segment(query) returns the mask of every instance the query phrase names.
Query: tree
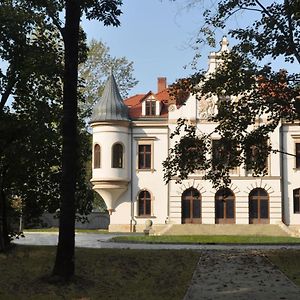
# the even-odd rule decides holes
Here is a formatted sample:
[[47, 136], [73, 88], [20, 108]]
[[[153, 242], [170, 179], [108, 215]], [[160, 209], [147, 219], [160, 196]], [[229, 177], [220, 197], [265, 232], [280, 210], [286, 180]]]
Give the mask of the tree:
[[[35, 216], [45, 207], [45, 194], [49, 193], [49, 189], [55, 191], [59, 181], [49, 174], [50, 164], [59, 165], [60, 149], [56, 144], [44, 143], [45, 136], [51, 141], [59, 141], [58, 137], [59, 129], [52, 126], [54, 121], [58, 122], [58, 109], [61, 105], [58, 101], [61, 97], [62, 52], [56, 43], [55, 32], [49, 33], [48, 27], [39, 16], [22, 6], [14, 7], [13, 1], [0, 1], [0, 12], [0, 58], [7, 63], [7, 68], [1, 65], [0, 78], [0, 90], [1, 94], [0, 111], [0, 137], [1, 141], [0, 154], [1, 158], [0, 171], [0, 214], [0, 240], [2, 241], [0, 250], [4, 250], [8, 246], [11, 234], [7, 218], [11, 197], [17, 195], [27, 200], [24, 209], [25, 214]], [[4, 107], [10, 96], [14, 96], [14, 111], [10, 112]], [[52, 194], [47, 197], [50, 204], [55, 199], [59, 199], [58, 194]], [[42, 144], [44, 148], [38, 149]]]
[[[165, 173], [165, 178], [167, 182], [176, 176], [181, 180], [197, 170], [206, 170], [205, 179], [211, 180], [214, 186], [228, 186], [230, 182], [229, 170], [237, 166], [244, 165], [247, 169], [252, 170], [254, 175], [264, 175], [266, 171], [264, 161], [271, 151], [280, 151], [267, 144], [269, 134], [274, 131], [283, 119], [289, 123], [300, 118], [299, 81], [299, 74], [289, 74], [284, 70], [274, 71], [271, 65], [261, 65], [262, 60], [270, 55], [274, 60], [283, 56], [287, 62], [300, 63], [300, 38], [299, 1], [288, 0], [271, 2], [268, 6], [257, 0], [247, 1], [224, 0], [219, 2], [215, 12], [207, 10], [203, 13], [205, 24], [200, 30], [209, 43], [215, 44], [214, 28], [224, 28], [228, 25], [227, 20], [241, 11], [256, 13], [256, 18], [253, 23], [241, 28], [228, 29], [229, 35], [237, 40], [237, 44], [228, 52], [223, 53], [222, 57], [223, 63], [218, 66], [215, 73], [207, 75], [205, 71], [200, 71], [185, 79], [178, 80], [173, 86], [172, 93], [178, 104], [183, 104], [183, 100], [176, 96], [183, 92], [194, 93], [199, 101], [203, 97], [209, 98], [213, 96], [218, 98], [217, 105], [218, 113], [210, 119], [218, 124], [215, 131], [221, 137], [219, 148], [222, 153], [217, 160], [212, 152], [210, 135], [199, 134], [196, 127], [185, 120], [179, 120], [177, 129], [172, 136], [180, 136], [164, 163]], [[194, 156], [196, 152], [204, 159], [207, 153], [210, 159], [204, 161]], [[255, 127], [256, 118], [263, 118], [264, 122]], [[201, 1], [191, 1], [196, 3]]]
[[[10, 6], [15, 22], [19, 25], [17, 38], [13, 35], [15, 23], [11, 21], [9, 14], [3, 14], [1, 31], [2, 39], [1, 57], [9, 64], [5, 74], [4, 67], [1, 87], [3, 91], [2, 98], [4, 105], [9, 96], [13, 96], [12, 107], [11, 111], [4, 107], [0, 113], [0, 138], [1, 142], [0, 151], [1, 162], [0, 167], [0, 211], [2, 216], [0, 226], [0, 250], [7, 248], [14, 230], [11, 226], [12, 204], [15, 197], [22, 199], [22, 214], [26, 223], [33, 224], [44, 211], [54, 212], [59, 208], [60, 198], [59, 187], [61, 176], [61, 133], [62, 95], [63, 49], [60, 42], [57, 38], [58, 31], [50, 32], [45, 24], [33, 22], [37, 19], [34, 13], [19, 7], [14, 15], [14, 8]], [[79, 168], [76, 175], [76, 211], [83, 215], [92, 209], [91, 200], [92, 193], [89, 182], [85, 178], [86, 171], [85, 169], [86, 161], [90, 156], [90, 150], [88, 136], [83, 123], [80, 119], [79, 123], [80, 133]], [[6, 85], [9, 81], [6, 75], [9, 70], [14, 82], [9, 91]], [[22, 33], [22, 28], [27, 26], [27, 22], [31, 23], [30, 34], [26, 31]], [[19, 41], [21, 34], [29, 35], [22, 45]], [[0, 7], [0, 13], [7, 10], [8, 4]], [[14, 59], [18, 55], [22, 57], [17, 64]], [[27, 17], [17, 19], [19, 14]]]
[[101, 97], [107, 77], [113, 69], [121, 94], [124, 98], [128, 96], [128, 91], [135, 86], [138, 82], [133, 76], [133, 62], [129, 62], [126, 57], [121, 57], [119, 58], [111, 56], [109, 47], [100, 41], [93, 40], [89, 43], [88, 48], [87, 59], [79, 65], [79, 77], [82, 82], [82, 86], [80, 89], [84, 97], [84, 103], [79, 103], [81, 110], [85, 113], [85, 117], [90, 117], [92, 108], [96, 101]]
[[[74, 273], [74, 258], [75, 234], [74, 230], [75, 222], [75, 202], [76, 182], [77, 172], [79, 171], [77, 106], [78, 99], [77, 94], [78, 69], [79, 57], [80, 41], [84, 40], [84, 34], [80, 27], [80, 21], [83, 14], [89, 19], [96, 19], [103, 22], [106, 25], [112, 25], [117, 26], [120, 24], [118, 18], [121, 13], [119, 7], [123, 2], [118, 0], [112, 1], [104, 0], [100, 1], [88, 0], [79, 1], [75, 0], [57, 1], [58, 0], [48, 1], [33, 0], [23, 1], [16, 1], [2, 0], [1, 4], [8, 7], [6, 13], [16, 12], [22, 9], [34, 16], [53, 34], [60, 33], [61, 43], [64, 55], [63, 96], [62, 142], [62, 165], [61, 188], [61, 209], [59, 239], [55, 264], [52, 274], [60, 279], [69, 280]], [[30, 22], [24, 27], [19, 27], [17, 33], [26, 33], [20, 38], [26, 41], [28, 28], [31, 24]], [[22, 44], [18, 42], [13, 43], [17, 48]], [[60, 18], [65, 15], [64, 21]]]

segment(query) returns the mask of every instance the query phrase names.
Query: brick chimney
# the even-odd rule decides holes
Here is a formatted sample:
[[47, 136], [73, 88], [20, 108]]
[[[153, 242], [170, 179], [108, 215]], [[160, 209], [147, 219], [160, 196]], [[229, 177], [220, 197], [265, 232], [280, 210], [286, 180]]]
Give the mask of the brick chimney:
[[162, 91], [167, 88], [167, 78], [165, 77], [158, 77], [157, 80], [157, 85], [158, 93]]

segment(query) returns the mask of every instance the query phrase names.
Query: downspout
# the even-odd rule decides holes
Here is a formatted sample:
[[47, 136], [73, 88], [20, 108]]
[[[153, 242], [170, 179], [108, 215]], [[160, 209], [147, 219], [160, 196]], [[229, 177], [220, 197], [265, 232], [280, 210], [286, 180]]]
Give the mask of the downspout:
[[282, 221], [285, 225], [286, 224], [285, 215], [285, 200], [284, 202], [285, 194], [285, 190], [284, 185], [283, 178], [285, 178], [284, 169], [284, 165], [283, 161], [284, 157], [283, 154], [284, 150], [283, 145], [283, 125], [281, 124], [279, 137], [280, 153], [280, 178], [281, 196], [281, 202], [282, 212], [281, 210], [282, 217]]
[[[167, 185], [167, 217], [165, 222], [166, 224], [170, 223], [170, 182], [168, 182]], [[170, 130], [169, 125], [168, 123], [167, 130], [167, 149], [169, 155], [170, 141]]]
[[133, 186], [133, 126], [131, 122], [130, 131], [130, 136], [131, 134], [130, 141], [130, 151], [131, 149], [130, 158], [130, 189], [131, 207], [131, 211], [130, 228], [130, 232], [135, 232], [136, 230], [136, 226], [137, 222], [134, 218], [134, 211]]

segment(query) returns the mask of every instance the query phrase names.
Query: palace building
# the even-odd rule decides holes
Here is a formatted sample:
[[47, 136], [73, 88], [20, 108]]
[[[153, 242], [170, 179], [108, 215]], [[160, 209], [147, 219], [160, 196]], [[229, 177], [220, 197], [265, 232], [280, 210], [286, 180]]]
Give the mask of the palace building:
[[[159, 77], [157, 91], [136, 95], [124, 100], [120, 96], [113, 74], [112, 73], [107, 82], [102, 96], [96, 104], [90, 122], [93, 135], [93, 161], [92, 182], [94, 190], [102, 196], [110, 213], [109, 231], [143, 231], [147, 219], [152, 221], [154, 231], [176, 224], [282, 224], [289, 226], [300, 226], [300, 123], [287, 124], [283, 122], [269, 137], [274, 148], [294, 155], [286, 155], [279, 153], [271, 153], [267, 162], [267, 175], [263, 177], [254, 177], [242, 167], [236, 168], [231, 173], [232, 183], [227, 190], [215, 190], [210, 182], [203, 180], [201, 172], [191, 175], [179, 185], [172, 180], [167, 185], [163, 180], [163, 163], [173, 142], [170, 137], [176, 126], [178, 118], [185, 118], [201, 127], [202, 132], [211, 133], [216, 125], [207, 119], [216, 112], [216, 99], [203, 99], [199, 101], [191, 94], [185, 105], [179, 107], [170, 101], [166, 78]], [[220, 51], [210, 53], [208, 73], [213, 72], [220, 61], [220, 53], [228, 50], [228, 41], [223, 37]], [[212, 136], [213, 144], [217, 145], [218, 136]], [[257, 122], [264, 122], [262, 118]]]

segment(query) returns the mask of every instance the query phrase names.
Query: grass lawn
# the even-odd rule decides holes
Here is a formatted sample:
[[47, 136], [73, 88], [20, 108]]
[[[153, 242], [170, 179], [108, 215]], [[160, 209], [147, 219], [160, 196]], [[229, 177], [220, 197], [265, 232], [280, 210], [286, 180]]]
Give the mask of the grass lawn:
[[221, 236], [215, 235], [195, 236], [197, 235], [185, 236], [169, 236], [121, 236], [112, 238], [113, 241], [124, 242], [154, 243], [167, 243], [200, 244], [219, 244], [217, 243], [226, 244], [277, 244], [296, 243], [300, 243], [300, 238], [286, 237], [259, 236], [231, 236], [223, 235]]
[[274, 251], [267, 252], [266, 257], [284, 273], [293, 281], [300, 287], [300, 250], [274, 250]]
[[173, 299], [182, 299], [186, 291], [199, 258], [199, 253], [193, 251], [147, 250], [91, 249], [76, 249], [76, 272], [77, 276], [71, 284], [62, 286], [55, 286], [47, 282], [47, 277], [51, 272], [53, 266], [56, 247], [17, 246], [8, 254], [0, 254], [0, 299], [96, 299]]

